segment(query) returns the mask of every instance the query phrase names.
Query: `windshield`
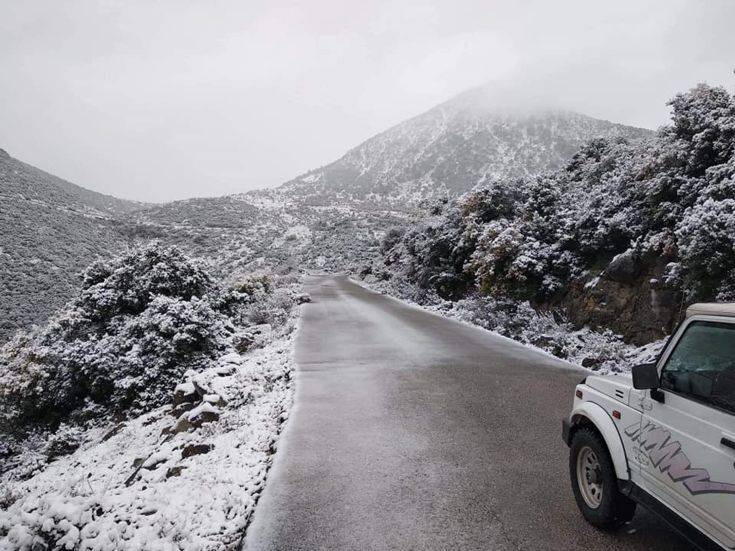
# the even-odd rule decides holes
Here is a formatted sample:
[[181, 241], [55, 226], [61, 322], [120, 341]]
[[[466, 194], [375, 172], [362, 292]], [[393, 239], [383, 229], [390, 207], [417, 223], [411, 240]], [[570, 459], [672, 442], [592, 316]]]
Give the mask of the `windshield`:
[[690, 324], [667, 361], [662, 372], [661, 387], [688, 395], [735, 413], [735, 325], [724, 323], [698, 321]]

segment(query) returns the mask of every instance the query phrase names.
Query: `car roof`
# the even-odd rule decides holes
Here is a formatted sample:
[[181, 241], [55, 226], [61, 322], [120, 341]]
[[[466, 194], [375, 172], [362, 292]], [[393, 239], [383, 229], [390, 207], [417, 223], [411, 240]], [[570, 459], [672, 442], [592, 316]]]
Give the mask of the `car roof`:
[[735, 317], [735, 303], [697, 303], [688, 307], [686, 313], [687, 318], [697, 315], [703, 315], [722, 316]]

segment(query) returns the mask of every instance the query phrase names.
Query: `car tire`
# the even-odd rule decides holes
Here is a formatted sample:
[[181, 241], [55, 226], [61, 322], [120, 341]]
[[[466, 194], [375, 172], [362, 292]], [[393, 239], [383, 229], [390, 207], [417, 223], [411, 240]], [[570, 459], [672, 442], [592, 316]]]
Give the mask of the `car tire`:
[[572, 437], [569, 465], [571, 482], [576, 502], [583, 516], [590, 524], [602, 529], [616, 529], [632, 519], [636, 508], [636, 503], [620, 492], [614, 466], [607, 447], [599, 434], [590, 428], [583, 427], [577, 430]]

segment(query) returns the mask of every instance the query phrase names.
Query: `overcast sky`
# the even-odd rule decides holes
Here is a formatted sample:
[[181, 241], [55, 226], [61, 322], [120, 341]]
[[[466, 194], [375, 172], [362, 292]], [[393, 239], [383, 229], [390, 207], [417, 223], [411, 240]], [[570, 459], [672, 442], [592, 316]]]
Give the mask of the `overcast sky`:
[[72, 1], [0, 0], [0, 146], [12, 155], [87, 188], [127, 198], [150, 201], [224, 194], [280, 184], [304, 171], [328, 163], [363, 140], [466, 89], [490, 81], [533, 89], [557, 105], [613, 121], [655, 128], [668, 119], [667, 98], [701, 81], [735, 87], [735, 1], [508, 1], [472, 0], [430, 1], [312, 0], [302, 2], [238, 0]]

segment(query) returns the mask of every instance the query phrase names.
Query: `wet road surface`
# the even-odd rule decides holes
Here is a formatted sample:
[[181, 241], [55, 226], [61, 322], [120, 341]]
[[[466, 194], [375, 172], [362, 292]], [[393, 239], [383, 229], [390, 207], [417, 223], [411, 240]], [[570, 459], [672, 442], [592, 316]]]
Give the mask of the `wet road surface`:
[[597, 531], [583, 521], [572, 498], [567, 469], [568, 450], [560, 438], [561, 421], [571, 406], [574, 387], [584, 375], [560, 361], [483, 330], [445, 319], [372, 292], [342, 276], [312, 276], [307, 287], [314, 301], [304, 307], [295, 352], [298, 366], [296, 401], [245, 543], [245, 550], [446, 550], [450, 549], [529, 550], [649, 550], [682, 551], [689, 548], [684, 541], [648, 513], [639, 509], [633, 522], [614, 534]]

